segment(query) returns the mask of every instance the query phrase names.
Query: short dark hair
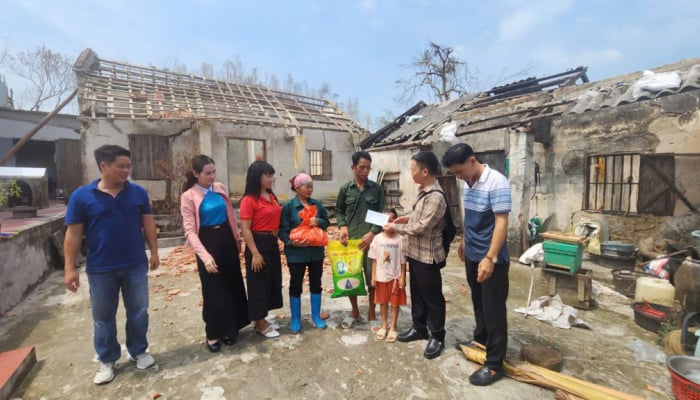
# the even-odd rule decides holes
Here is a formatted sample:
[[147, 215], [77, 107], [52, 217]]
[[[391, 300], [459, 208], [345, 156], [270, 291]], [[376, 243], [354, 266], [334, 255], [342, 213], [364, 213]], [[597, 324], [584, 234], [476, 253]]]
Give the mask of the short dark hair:
[[413, 160], [422, 168], [427, 168], [431, 176], [437, 176], [441, 174], [441, 170], [437, 156], [431, 151], [422, 151], [415, 154], [410, 158]]
[[442, 161], [442, 165], [448, 168], [456, 164], [464, 164], [470, 157], [475, 156], [474, 149], [473, 151], [472, 147], [464, 143], [459, 143], [452, 146], [447, 150], [443, 156]]
[[372, 159], [369, 153], [365, 151], [356, 151], [352, 156], [352, 165], [355, 166], [359, 163], [360, 159], [363, 158], [371, 162], [373, 160]]
[[395, 208], [387, 208], [383, 211], [386, 213], [393, 214], [394, 218], [398, 218], [398, 214]]
[[100, 163], [104, 162], [109, 165], [113, 163], [117, 157], [121, 156], [125, 156], [131, 158], [130, 150], [117, 145], [111, 145], [107, 144], [100, 147], [94, 150], [94, 154], [96, 162], [100, 169]]

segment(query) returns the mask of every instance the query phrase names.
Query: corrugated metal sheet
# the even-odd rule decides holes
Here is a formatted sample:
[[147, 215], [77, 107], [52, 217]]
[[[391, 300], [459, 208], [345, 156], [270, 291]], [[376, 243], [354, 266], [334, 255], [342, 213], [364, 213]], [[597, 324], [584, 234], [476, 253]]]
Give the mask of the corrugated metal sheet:
[[567, 113], [581, 114], [583, 112], [605, 108], [615, 107], [620, 105], [633, 103], [639, 101], [653, 99], [664, 96], [683, 92], [689, 90], [695, 90], [700, 88], [700, 64], [695, 64], [685, 71], [677, 71], [681, 78], [681, 84], [677, 87], [658, 90], [639, 89], [635, 97], [635, 83], [639, 81], [640, 77], [632, 81], [623, 82], [619, 82], [593, 89], [588, 90], [579, 96], [575, 104]]

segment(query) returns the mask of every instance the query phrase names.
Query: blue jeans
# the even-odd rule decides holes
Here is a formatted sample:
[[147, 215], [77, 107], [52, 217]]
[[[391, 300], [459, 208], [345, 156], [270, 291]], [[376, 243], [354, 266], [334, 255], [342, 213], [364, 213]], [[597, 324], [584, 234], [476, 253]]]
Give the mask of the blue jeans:
[[117, 361], [121, 355], [121, 346], [117, 339], [116, 314], [119, 301], [119, 293], [121, 288], [126, 314], [126, 346], [130, 355], [136, 356], [145, 352], [148, 346], [147, 333], [149, 320], [148, 313], [148, 264], [142, 264], [127, 269], [100, 273], [92, 273], [88, 274], [94, 331], [94, 346], [100, 361], [106, 363]]

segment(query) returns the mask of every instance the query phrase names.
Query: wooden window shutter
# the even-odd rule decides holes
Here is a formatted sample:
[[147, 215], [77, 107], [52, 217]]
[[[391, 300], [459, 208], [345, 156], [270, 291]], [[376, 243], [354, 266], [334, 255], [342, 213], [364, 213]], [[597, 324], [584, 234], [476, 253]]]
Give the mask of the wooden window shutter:
[[172, 166], [169, 142], [169, 138], [166, 136], [149, 135], [151, 140], [151, 148], [152, 170], [153, 170], [152, 179], [160, 180], [163, 179], [173, 179]]
[[642, 155], [640, 162], [640, 174], [638, 208], [638, 212], [652, 214], [658, 216], [673, 216], [675, 203], [674, 198], [675, 174], [675, 160], [673, 155]]
[[140, 179], [142, 180], [151, 179], [152, 173], [152, 163], [150, 155], [150, 139], [149, 135], [144, 135], [133, 134], [129, 135], [129, 149], [131, 153], [131, 163], [132, 161], [131, 176], [134, 179]]
[[169, 140], [167, 136], [149, 135], [131, 134], [129, 137], [129, 147], [131, 154], [132, 167], [131, 174], [132, 179], [149, 180], [157, 180], [168, 179], [172, 168]]
[[322, 153], [322, 175], [321, 180], [332, 180], [332, 152], [329, 150], [324, 150]]

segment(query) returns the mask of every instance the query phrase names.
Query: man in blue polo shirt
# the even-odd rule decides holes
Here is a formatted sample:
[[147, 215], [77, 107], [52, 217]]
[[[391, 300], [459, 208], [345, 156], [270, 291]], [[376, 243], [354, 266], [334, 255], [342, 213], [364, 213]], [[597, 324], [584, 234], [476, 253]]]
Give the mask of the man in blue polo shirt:
[[[130, 151], [115, 145], [104, 145], [94, 151], [95, 157], [102, 177], [75, 191], [69, 200], [65, 220], [67, 227], [64, 245], [65, 260], [64, 283], [69, 290], [76, 292], [80, 284], [79, 275], [75, 269], [75, 261], [84, 234], [87, 248], [86, 271], [89, 284], [94, 331], [94, 346], [101, 364], [93, 382], [101, 385], [114, 380], [114, 365], [121, 355], [121, 346], [117, 339], [116, 314], [121, 290], [126, 311], [126, 344], [130, 360], [135, 362], [138, 369], [146, 369], [154, 364], [154, 358], [147, 353], [148, 305], [148, 268], [155, 270], [159, 265], [156, 228], [148, 195], [144, 188], [128, 181], [131, 166]], [[145, 253], [144, 236], [151, 251], [150, 263]]]
[[442, 163], [458, 178], [466, 182], [464, 190], [464, 239], [458, 251], [459, 258], [464, 261], [468, 283], [470, 287], [476, 325], [474, 331], [474, 340], [486, 346], [486, 359], [483, 367], [472, 374], [469, 379], [472, 385], [483, 386], [491, 384], [503, 377], [503, 361], [506, 355], [507, 345], [507, 314], [506, 303], [509, 287], [508, 273], [510, 260], [506, 240], [508, 217], [511, 207], [510, 186], [505, 176], [478, 161], [472, 148], [468, 144], [460, 143], [449, 148], [443, 157]]

